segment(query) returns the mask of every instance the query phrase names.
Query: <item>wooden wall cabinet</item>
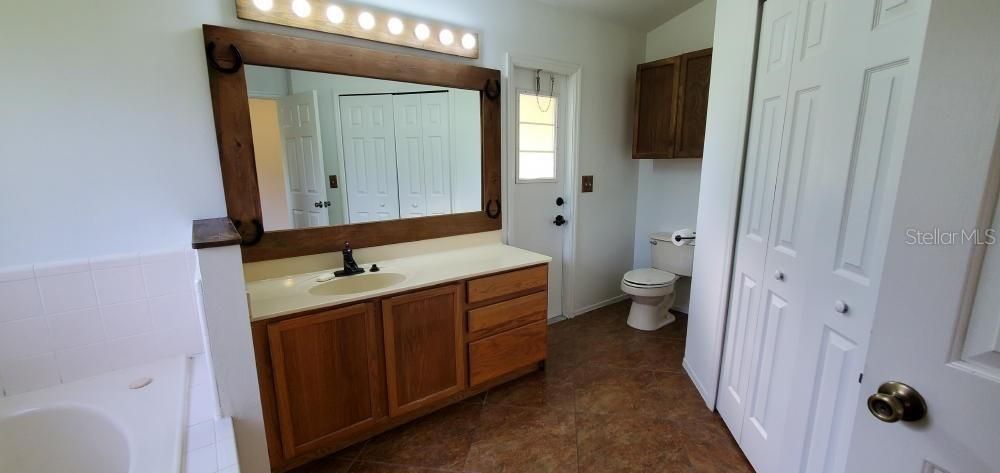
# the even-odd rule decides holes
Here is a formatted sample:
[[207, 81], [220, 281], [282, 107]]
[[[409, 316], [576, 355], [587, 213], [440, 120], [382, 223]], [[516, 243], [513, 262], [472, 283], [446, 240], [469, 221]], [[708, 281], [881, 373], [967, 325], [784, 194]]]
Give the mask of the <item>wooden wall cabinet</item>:
[[251, 323], [271, 469], [281, 473], [436, 410], [543, 367], [546, 356], [547, 316], [547, 264], [543, 264], [344, 305], [258, 321]]
[[710, 48], [643, 64], [637, 65], [633, 133], [633, 159], [702, 158], [711, 66], [712, 49]]

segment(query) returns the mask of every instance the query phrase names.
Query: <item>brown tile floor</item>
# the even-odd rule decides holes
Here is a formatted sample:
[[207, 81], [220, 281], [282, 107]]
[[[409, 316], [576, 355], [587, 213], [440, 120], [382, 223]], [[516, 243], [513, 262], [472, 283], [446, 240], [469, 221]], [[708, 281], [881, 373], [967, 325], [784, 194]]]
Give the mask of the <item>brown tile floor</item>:
[[592, 473], [637, 472], [753, 472], [718, 416], [709, 412], [681, 367], [687, 318], [651, 334], [634, 330], [625, 325], [629, 304], [623, 302], [550, 326], [547, 369], [496, 388], [483, 395], [442, 410], [299, 469], [295, 473], [387, 472], [420, 473], [437, 471], [503, 473], [581, 472]]

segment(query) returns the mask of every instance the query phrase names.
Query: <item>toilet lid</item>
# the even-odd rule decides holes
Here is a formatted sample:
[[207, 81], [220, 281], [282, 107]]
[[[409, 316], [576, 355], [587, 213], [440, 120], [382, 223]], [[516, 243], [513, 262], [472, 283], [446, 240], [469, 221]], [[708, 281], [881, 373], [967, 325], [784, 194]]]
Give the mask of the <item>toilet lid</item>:
[[674, 274], [669, 272], [651, 268], [634, 269], [626, 273], [623, 279], [626, 284], [638, 287], [662, 287], [673, 283], [678, 277]]

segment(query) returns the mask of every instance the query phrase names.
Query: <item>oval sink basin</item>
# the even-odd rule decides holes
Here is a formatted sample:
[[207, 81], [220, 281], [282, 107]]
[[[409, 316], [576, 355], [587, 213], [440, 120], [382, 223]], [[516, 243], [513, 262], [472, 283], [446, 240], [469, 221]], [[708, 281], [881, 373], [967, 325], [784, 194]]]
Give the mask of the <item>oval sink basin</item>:
[[316, 295], [343, 295], [359, 293], [377, 290], [389, 287], [402, 282], [407, 278], [403, 274], [395, 273], [380, 273], [367, 273], [359, 275], [341, 277], [315, 286], [308, 290], [310, 293]]

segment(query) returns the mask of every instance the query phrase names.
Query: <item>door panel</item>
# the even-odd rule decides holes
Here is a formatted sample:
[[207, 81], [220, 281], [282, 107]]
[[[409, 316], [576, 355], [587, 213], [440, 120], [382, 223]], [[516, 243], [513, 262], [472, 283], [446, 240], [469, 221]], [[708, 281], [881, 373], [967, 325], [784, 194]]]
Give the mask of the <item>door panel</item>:
[[[773, 368], [766, 360], [773, 358], [774, 339], [769, 347], [763, 336], [768, 324], [769, 305], [774, 294], [775, 281], [765, 274], [765, 266], [772, 230], [772, 213], [784, 131], [787, 88], [791, 70], [796, 10], [795, 0], [773, 0], [764, 3], [760, 45], [746, 160], [740, 218], [737, 235], [733, 290], [727, 324], [726, 347], [721, 377], [723, 388], [717, 401], [717, 408], [736, 438], [741, 440], [750, 422], [749, 399], [763, 406], [769, 401], [761, 395], [772, 390], [766, 381], [770, 379]], [[749, 459], [754, 462], [753, 451], [741, 443]], [[765, 427], [758, 417], [753, 430], [759, 431]]]
[[451, 213], [451, 165], [449, 103], [449, 93], [399, 94], [393, 97], [395, 116], [395, 129], [397, 154], [400, 215], [405, 218], [447, 214]]
[[399, 200], [397, 182], [396, 141], [395, 137], [393, 95], [364, 95], [360, 96], [340, 96], [341, 122], [346, 180], [349, 215], [349, 223], [389, 220], [399, 218]]
[[445, 398], [462, 390], [467, 385], [466, 358], [464, 347], [464, 324], [460, 296], [460, 285], [451, 285], [390, 298], [382, 302], [382, 311], [389, 405], [390, 416], [398, 416]]
[[317, 202], [321, 203], [327, 201], [322, 143], [319, 127], [318, 100], [315, 90], [282, 97], [278, 101], [280, 130], [284, 148], [287, 171], [291, 217], [294, 228], [303, 228], [329, 225], [329, 214], [322, 205], [316, 206]]
[[[874, 6], [874, 35], [894, 30], [896, 41], [901, 31], [911, 31], [909, 40], [920, 53], [895, 57], [910, 62], [885, 73], [903, 75], [897, 122], [905, 123], [908, 84], [918, 83], [905, 143], [893, 142], [892, 153], [906, 152], [899, 163], [890, 156], [889, 170], [899, 165], [896, 192], [885, 200], [895, 201], [889, 215], [884, 214], [888, 244], [881, 259], [870, 266], [879, 270], [880, 291], [873, 305], [870, 346], [859, 393], [853, 395], [850, 413], [854, 423], [846, 470], [851, 471], [879, 471], [965, 473], [994, 472], [1000, 468], [1000, 412], [1000, 346], [997, 341], [999, 327], [996, 230], [1000, 222], [997, 212], [998, 185], [1000, 178], [1000, 94], [995, 77], [1000, 76], [1000, 57], [992, 45], [1000, 44], [1000, 5], [996, 2], [938, 2], [912, 1]], [[867, 411], [866, 400], [882, 383], [892, 380], [909, 384], [926, 400], [927, 418], [913, 422], [882, 423]], [[880, 56], [869, 68], [893, 63]]]
[[[508, 204], [513, 210], [507, 223], [509, 244], [552, 257], [548, 272], [548, 317], [553, 318], [568, 312], [569, 308], [564, 308], [562, 303], [564, 238], [567, 225], [558, 226], [553, 223], [557, 215], [562, 215], [570, 225], [575, 217], [574, 210], [566, 203], [557, 206], [557, 198], [566, 197], [566, 192], [573, 188], [573, 183], [568, 183], [563, 179], [567, 168], [566, 157], [566, 132], [568, 121], [566, 98], [567, 77], [554, 73], [554, 101], [547, 96], [549, 92], [549, 72], [542, 71], [541, 97], [526, 101], [526, 106], [539, 108], [535, 113], [555, 107], [556, 139], [555, 147], [556, 179], [540, 181], [518, 181], [515, 171], [510, 182]], [[517, 99], [520, 93], [535, 94], [535, 71], [516, 67], [511, 78], [511, 87], [515, 92], [515, 114], [511, 123], [516, 130], [521, 104]], [[510, 148], [508, 169], [517, 170], [518, 144], [515, 140]], [[525, 116], [530, 117], [530, 112], [525, 112]], [[515, 131], [514, 140], [519, 139]]]
[[375, 325], [374, 304], [360, 304], [269, 324], [268, 332], [283, 450], [286, 459], [343, 440], [356, 432], [373, 426], [376, 418], [383, 412], [380, 383], [382, 379]]

